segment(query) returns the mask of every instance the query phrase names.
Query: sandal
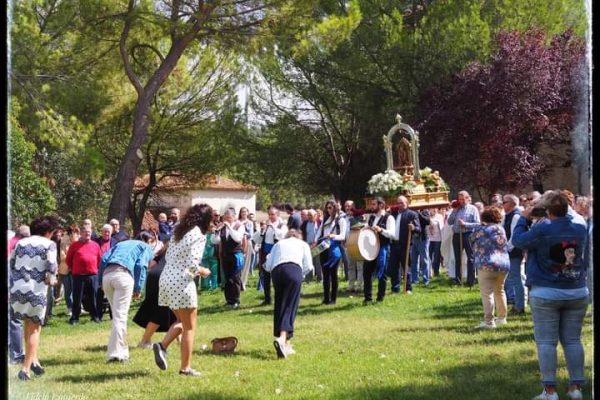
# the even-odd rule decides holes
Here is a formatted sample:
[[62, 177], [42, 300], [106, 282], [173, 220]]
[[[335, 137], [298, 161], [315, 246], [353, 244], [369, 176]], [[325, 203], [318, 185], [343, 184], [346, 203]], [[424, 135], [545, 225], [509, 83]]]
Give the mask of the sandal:
[[31, 380], [31, 376], [26, 372], [24, 370], [20, 370], [17, 375], [18, 379], [23, 381], [30, 380]]
[[203, 375], [199, 372], [191, 368], [188, 368], [184, 370], [180, 370], [179, 373], [181, 375], [191, 376], [194, 377], [199, 377]]

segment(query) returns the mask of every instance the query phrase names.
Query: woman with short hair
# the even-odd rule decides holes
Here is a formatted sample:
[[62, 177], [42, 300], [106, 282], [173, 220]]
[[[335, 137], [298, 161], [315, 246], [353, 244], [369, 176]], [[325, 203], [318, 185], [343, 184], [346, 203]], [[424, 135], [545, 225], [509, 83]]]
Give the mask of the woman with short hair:
[[581, 340], [582, 326], [588, 305], [587, 266], [583, 259], [588, 239], [585, 226], [573, 222], [568, 215], [569, 202], [566, 195], [558, 191], [552, 191], [543, 195], [539, 205], [546, 209], [548, 221], [530, 226], [532, 206], [523, 211], [513, 233], [512, 240], [513, 246], [528, 250], [527, 277], [527, 285], [531, 287], [529, 294], [530, 304], [534, 325], [534, 337], [536, 342], [540, 371], [542, 376], [543, 392], [533, 399], [538, 400], [558, 400], [556, 391], [557, 379], [557, 345], [560, 340], [562, 346], [569, 375], [569, 389], [567, 395], [570, 399], [582, 399], [581, 385], [585, 382], [584, 367], [585, 363], [584, 350]]
[[[478, 273], [478, 279], [484, 312], [484, 319], [477, 328], [483, 329], [495, 329], [497, 324], [506, 324], [507, 308], [507, 302], [504, 283], [510, 268], [508, 249], [508, 243], [505, 230], [500, 224], [502, 220], [502, 214], [499, 208], [494, 206], [484, 209], [480, 216], [482, 224], [474, 228], [469, 238], [473, 251], [474, 259], [473, 263]], [[496, 310], [498, 318], [494, 318], [494, 310]]]
[[10, 257], [10, 295], [11, 307], [15, 317], [24, 321], [25, 355], [22, 368], [17, 375], [20, 380], [31, 380], [30, 371], [39, 376], [45, 372], [40, 363], [38, 356], [38, 351], [41, 329], [46, 312], [48, 287], [54, 283], [58, 268], [57, 261], [57, 245], [50, 239], [60, 223], [55, 216], [46, 216], [36, 219], [30, 224], [31, 236], [18, 241]]

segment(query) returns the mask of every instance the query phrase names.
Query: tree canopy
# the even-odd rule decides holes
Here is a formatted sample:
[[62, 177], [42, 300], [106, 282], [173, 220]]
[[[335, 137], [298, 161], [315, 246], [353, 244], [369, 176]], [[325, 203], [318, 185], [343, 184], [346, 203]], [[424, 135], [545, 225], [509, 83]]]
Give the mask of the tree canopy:
[[[155, 1], [151, 0], [97, 1], [24, 0], [14, 3], [10, 28], [11, 58], [10, 80], [12, 112], [11, 166], [27, 165], [39, 185], [46, 185], [36, 211], [54, 210], [71, 223], [87, 216], [99, 221], [111, 217], [130, 220], [136, 230], [157, 180], [171, 173], [188, 174], [222, 173], [259, 187], [263, 202], [283, 200], [282, 195], [308, 204], [327, 196], [361, 201], [369, 178], [386, 167], [381, 137], [393, 125], [396, 113], [422, 133], [422, 164], [438, 169], [452, 186], [472, 185], [487, 191], [496, 183], [507, 190], [537, 179], [546, 167], [539, 157], [539, 145], [566, 141], [574, 125], [574, 109], [567, 104], [582, 96], [572, 85], [589, 78], [578, 74], [587, 26], [585, 3], [579, 0], [534, 1], [506, 0], [410, 0], [283, 0]], [[451, 160], [445, 146], [468, 134], [470, 144], [462, 148], [481, 169], [461, 168]], [[511, 152], [509, 159], [519, 171], [508, 181], [499, 181], [500, 161], [490, 157], [501, 152]], [[17, 192], [24, 188], [14, 182], [11, 210], [17, 220], [28, 219]], [[22, 163], [12, 146], [23, 143], [33, 160]], [[147, 174], [155, 177], [146, 188], [134, 188], [135, 178]], [[485, 130], [495, 140], [485, 141], [475, 133]], [[240, 95], [244, 90], [249, 94], [245, 107]]]

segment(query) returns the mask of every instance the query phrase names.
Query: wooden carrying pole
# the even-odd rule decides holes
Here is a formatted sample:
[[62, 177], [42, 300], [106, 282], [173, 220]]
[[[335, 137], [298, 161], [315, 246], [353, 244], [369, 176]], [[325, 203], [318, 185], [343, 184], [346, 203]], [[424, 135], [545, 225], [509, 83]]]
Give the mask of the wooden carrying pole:
[[407, 281], [408, 269], [409, 253], [411, 241], [412, 231], [409, 227], [408, 233], [408, 237], [407, 241], [405, 257], [404, 266], [404, 293], [408, 292], [407, 291], [407, 287], [408, 283]]
[[462, 224], [459, 228], [459, 244], [460, 242], [459, 251], [460, 249], [459, 255], [459, 259], [458, 268], [455, 268], [457, 272], [457, 282], [463, 283], [462, 282], [462, 277], [463, 279], [462, 270], [462, 261], [464, 245], [463, 244], [463, 227]]

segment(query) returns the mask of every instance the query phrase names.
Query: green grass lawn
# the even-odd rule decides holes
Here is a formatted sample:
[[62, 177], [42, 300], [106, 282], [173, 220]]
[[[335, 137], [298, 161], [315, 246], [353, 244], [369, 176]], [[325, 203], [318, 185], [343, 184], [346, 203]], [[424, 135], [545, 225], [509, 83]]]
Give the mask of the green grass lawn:
[[[105, 363], [105, 353], [110, 330], [110, 320], [97, 325], [82, 316], [80, 325], [69, 326], [64, 303], [55, 308], [55, 317], [42, 331], [40, 359], [47, 373], [24, 383], [15, 379], [19, 367], [11, 366], [9, 370], [9, 399], [230, 399], [404, 399], [408, 400], [457, 399], [529, 399], [541, 391], [530, 312], [520, 317], [509, 317], [509, 323], [492, 332], [474, 329], [482, 317], [482, 308], [478, 288], [452, 287], [446, 277], [435, 278], [428, 287], [415, 286], [413, 295], [387, 295], [383, 303], [363, 307], [361, 294], [346, 294], [346, 282], [341, 282], [339, 299], [334, 307], [321, 305], [322, 286], [316, 283], [305, 284], [295, 328], [294, 347], [298, 353], [285, 360], [278, 360], [272, 344], [272, 306], [260, 307], [261, 294], [255, 290], [256, 278], [249, 283], [250, 289], [242, 293], [240, 310], [226, 310], [222, 292], [202, 293], [199, 298], [199, 315], [192, 366], [204, 375], [200, 378], [179, 376], [179, 347], [175, 342], [169, 350], [167, 372], [155, 367], [152, 350], [134, 348], [144, 331], [133, 323], [129, 323], [130, 363], [117, 365]], [[201, 350], [204, 343], [210, 347], [210, 339], [230, 335], [238, 336], [239, 345], [233, 356], [217, 356]], [[583, 339], [586, 355], [586, 377], [592, 381], [593, 334], [591, 317], [585, 320]], [[559, 394], [565, 398], [567, 374], [562, 350], [559, 350]], [[584, 398], [591, 398], [591, 383], [584, 386]], [[140, 304], [133, 304], [129, 315], [130, 321]], [[152, 340], [159, 341], [164, 334], [159, 333]]]

